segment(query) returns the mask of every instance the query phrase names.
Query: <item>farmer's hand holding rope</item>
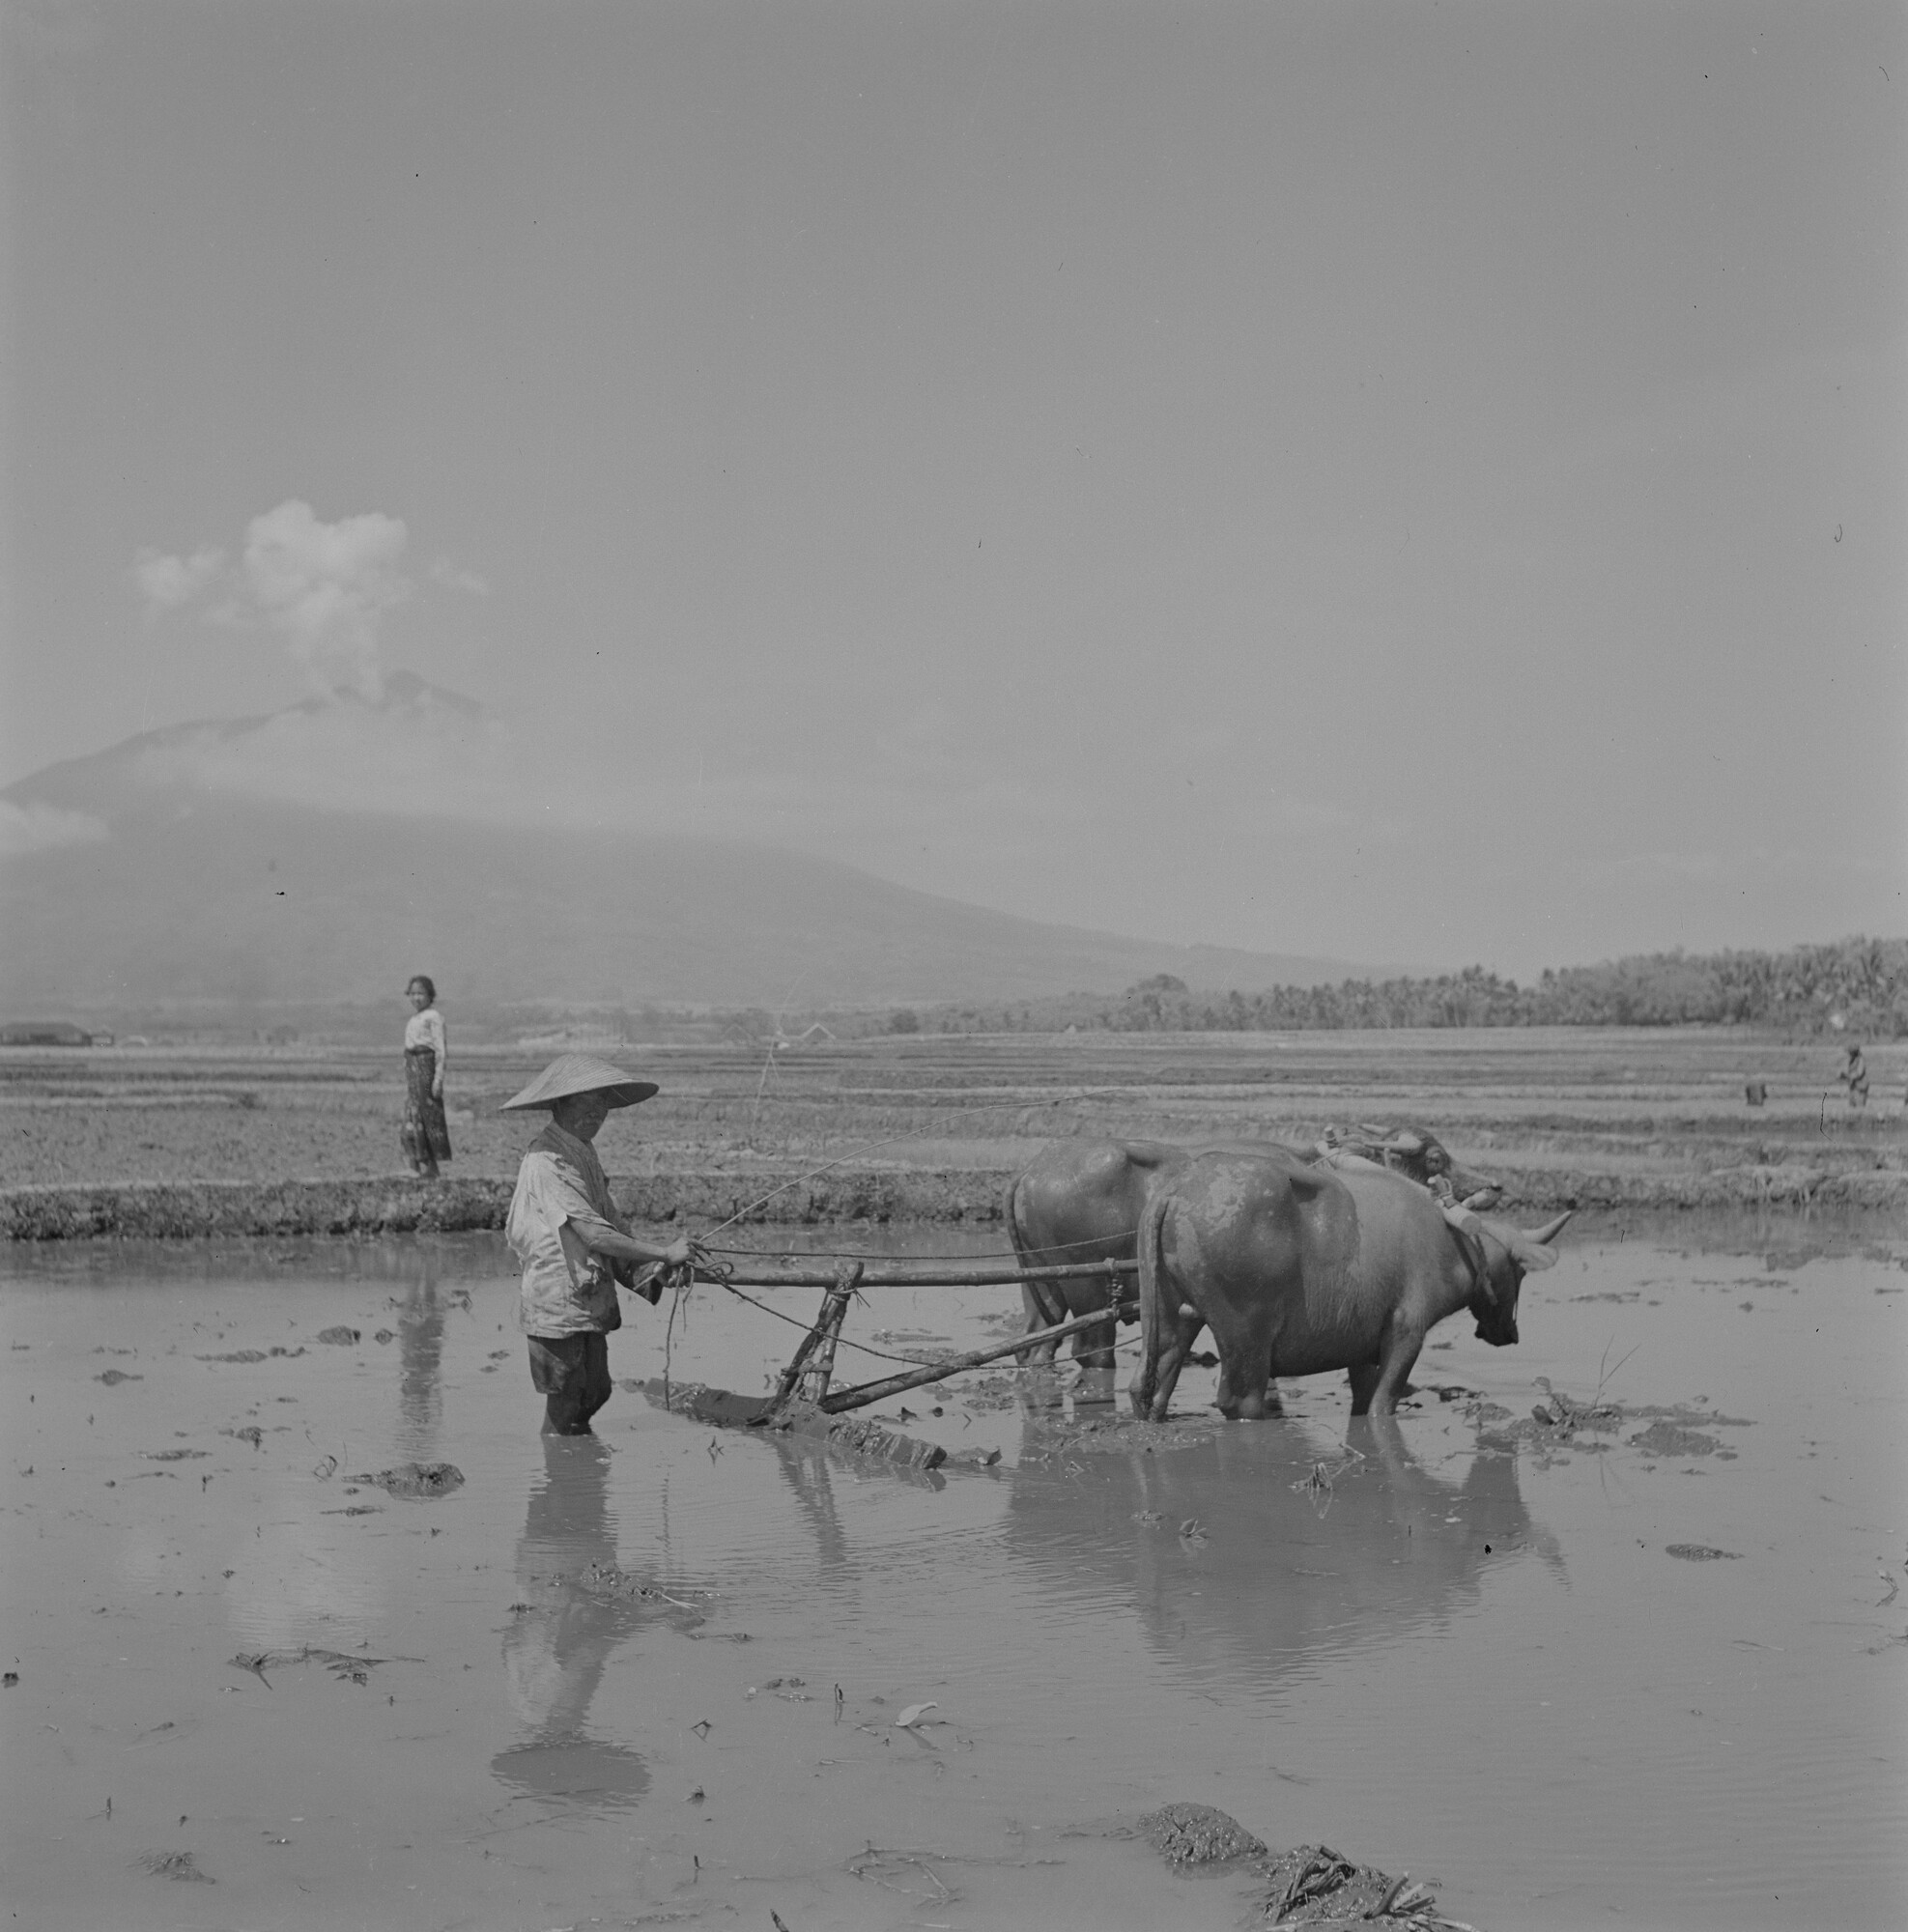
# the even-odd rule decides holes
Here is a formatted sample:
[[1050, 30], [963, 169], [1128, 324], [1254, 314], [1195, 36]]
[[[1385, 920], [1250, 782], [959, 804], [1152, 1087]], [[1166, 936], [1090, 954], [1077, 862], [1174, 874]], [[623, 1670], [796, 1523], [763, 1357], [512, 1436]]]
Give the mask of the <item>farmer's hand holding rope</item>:
[[659, 1304], [664, 1288], [686, 1290], [699, 1277], [725, 1281], [733, 1270], [727, 1264], [712, 1262], [706, 1248], [697, 1239], [684, 1235], [667, 1249], [661, 1262], [644, 1270], [631, 1286], [653, 1305]]

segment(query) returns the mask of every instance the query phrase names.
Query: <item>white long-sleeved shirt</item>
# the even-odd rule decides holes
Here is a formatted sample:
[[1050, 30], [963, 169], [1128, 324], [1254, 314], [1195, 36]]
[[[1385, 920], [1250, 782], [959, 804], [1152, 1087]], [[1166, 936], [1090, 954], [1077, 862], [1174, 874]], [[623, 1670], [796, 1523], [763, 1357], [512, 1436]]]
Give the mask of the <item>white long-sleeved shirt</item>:
[[518, 1324], [527, 1335], [555, 1336], [609, 1331], [621, 1326], [622, 1317], [609, 1262], [591, 1252], [581, 1229], [593, 1225], [627, 1234], [593, 1147], [550, 1122], [524, 1155], [506, 1221], [505, 1236], [522, 1267]]

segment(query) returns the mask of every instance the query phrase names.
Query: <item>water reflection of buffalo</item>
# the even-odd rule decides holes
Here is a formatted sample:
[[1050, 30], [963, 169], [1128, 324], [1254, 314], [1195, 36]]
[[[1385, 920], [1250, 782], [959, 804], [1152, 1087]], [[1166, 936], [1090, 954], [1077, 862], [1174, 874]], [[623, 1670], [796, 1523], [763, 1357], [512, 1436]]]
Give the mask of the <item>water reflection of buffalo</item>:
[[1556, 1252], [1547, 1244], [1569, 1219], [1568, 1213], [1532, 1235], [1495, 1218], [1469, 1215], [1455, 1226], [1427, 1190], [1398, 1176], [1370, 1167], [1333, 1173], [1283, 1152], [1205, 1152], [1158, 1179], [1149, 1192], [1138, 1241], [1142, 1357], [1130, 1389], [1135, 1410], [1157, 1419], [1164, 1417], [1180, 1370], [1201, 1327], [1210, 1325], [1221, 1363], [1217, 1406], [1226, 1415], [1266, 1416], [1268, 1379], [1347, 1370], [1354, 1414], [1393, 1409], [1431, 1327], [1463, 1307], [1473, 1313], [1479, 1338], [1499, 1347], [1517, 1342], [1516, 1305], [1524, 1272], [1553, 1265]]
[[1132, 1603], [1149, 1639], [1186, 1675], [1233, 1687], [1274, 1678], [1326, 1653], [1393, 1637], [1449, 1617], [1478, 1600], [1486, 1571], [1535, 1554], [1561, 1575], [1557, 1544], [1527, 1515], [1513, 1454], [1473, 1450], [1459, 1481], [1427, 1472], [1410, 1454], [1395, 1419], [1372, 1417], [1350, 1423], [1345, 1448], [1327, 1448], [1301, 1424], [1248, 1431], [1225, 1428], [1205, 1443], [1159, 1454], [1094, 1454], [1069, 1481], [1025, 1457], [1040, 1447], [1040, 1427], [1033, 1422], [1010, 1498], [1007, 1540], [1032, 1572], [1069, 1598]]
[[[1460, 1168], [1436, 1137], [1423, 1128], [1361, 1128], [1350, 1137], [1329, 1131], [1329, 1146], [1298, 1151], [1270, 1140], [1244, 1140], [1189, 1148], [1154, 1141], [1068, 1139], [1048, 1144], [1010, 1183], [1003, 1208], [1010, 1237], [1022, 1266], [1134, 1261], [1138, 1227], [1150, 1191], [1159, 1178], [1179, 1174], [1200, 1153], [1219, 1151], [1287, 1155], [1301, 1162], [1360, 1158], [1403, 1174], [1416, 1181], [1448, 1180], [1459, 1199], [1492, 1189], [1495, 1183]], [[1109, 1273], [1024, 1284], [1022, 1292], [1029, 1332], [1104, 1308], [1110, 1312], [1106, 1324], [1078, 1331], [1072, 1345], [1075, 1357], [1085, 1368], [1111, 1369], [1117, 1333], [1114, 1310], [1134, 1295], [1130, 1278]], [[1051, 1361], [1057, 1345], [1047, 1342], [1028, 1350], [1025, 1359]]]

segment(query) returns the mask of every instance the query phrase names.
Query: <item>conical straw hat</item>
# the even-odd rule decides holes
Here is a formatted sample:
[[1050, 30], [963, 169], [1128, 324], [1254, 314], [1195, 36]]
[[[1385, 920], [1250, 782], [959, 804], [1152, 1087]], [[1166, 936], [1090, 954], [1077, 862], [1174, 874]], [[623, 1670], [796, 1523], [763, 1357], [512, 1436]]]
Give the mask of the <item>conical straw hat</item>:
[[503, 1110], [522, 1110], [548, 1107], [563, 1097], [597, 1091], [605, 1092], [613, 1109], [643, 1102], [659, 1091], [655, 1083], [640, 1080], [591, 1054], [570, 1053], [558, 1057], [519, 1093], [503, 1104]]

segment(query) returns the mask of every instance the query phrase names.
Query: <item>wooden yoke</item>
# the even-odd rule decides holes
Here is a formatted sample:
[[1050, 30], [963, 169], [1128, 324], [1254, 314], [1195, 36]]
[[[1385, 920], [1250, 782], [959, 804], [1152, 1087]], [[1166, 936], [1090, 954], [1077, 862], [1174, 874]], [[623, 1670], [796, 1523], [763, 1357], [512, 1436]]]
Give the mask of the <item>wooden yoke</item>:
[[799, 1387], [802, 1400], [819, 1406], [831, 1380], [836, 1349], [847, 1310], [863, 1272], [863, 1263], [852, 1260], [840, 1261], [814, 1324], [803, 1338], [765, 1406], [753, 1421], [757, 1426], [770, 1420], [783, 1409]]

